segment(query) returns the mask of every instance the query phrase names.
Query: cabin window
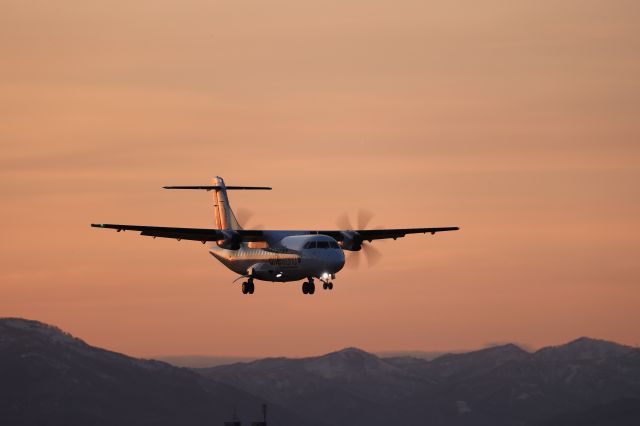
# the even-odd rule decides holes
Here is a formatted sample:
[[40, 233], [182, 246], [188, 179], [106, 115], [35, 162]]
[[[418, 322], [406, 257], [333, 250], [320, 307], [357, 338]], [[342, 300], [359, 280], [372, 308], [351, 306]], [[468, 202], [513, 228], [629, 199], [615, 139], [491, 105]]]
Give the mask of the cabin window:
[[316, 248], [316, 242], [314, 241], [310, 241], [305, 244], [303, 248], [308, 249]]
[[330, 243], [330, 247], [335, 249], [339, 249], [339, 248], [338, 244], [334, 241], [331, 241]]
[[319, 241], [317, 244], [318, 248], [324, 249], [328, 249], [330, 246], [329, 241]]

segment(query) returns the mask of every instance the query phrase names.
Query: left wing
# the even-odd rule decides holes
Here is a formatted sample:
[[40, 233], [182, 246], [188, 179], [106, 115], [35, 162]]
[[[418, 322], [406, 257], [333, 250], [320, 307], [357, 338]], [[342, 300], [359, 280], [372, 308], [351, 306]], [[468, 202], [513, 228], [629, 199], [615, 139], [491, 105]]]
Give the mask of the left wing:
[[[167, 227], [147, 226], [116, 224], [91, 224], [92, 227], [115, 229], [119, 232], [122, 231], [139, 231], [140, 235], [165, 238], [170, 238], [180, 240], [187, 240], [200, 241], [204, 243], [208, 241], [218, 241], [227, 239], [230, 236], [221, 230], [202, 228], [187, 228]], [[236, 232], [242, 236], [243, 240], [248, 241], [263, 241], [263, 232], [259, 230], [237, 230]]]

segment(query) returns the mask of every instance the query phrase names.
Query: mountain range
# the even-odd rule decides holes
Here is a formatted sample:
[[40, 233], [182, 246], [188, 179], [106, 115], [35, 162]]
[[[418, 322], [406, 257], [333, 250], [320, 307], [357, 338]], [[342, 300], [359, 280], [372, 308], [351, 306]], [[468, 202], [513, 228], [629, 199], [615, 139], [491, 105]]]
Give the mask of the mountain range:
[[299, 358], [269, 358], [199, 369], [179, 368], [160, 361], [138, 359], [93, 347], [52, 326], [29, 320], [7, 318], [0, 320], [0, 425], [108, 425], [213, 425], [231, 419], [234, 413], [245, 422], [261, 419], [260, 407], [263, 402], [269, 403], [269, 424], [274, 425], [383, 425], [396, 424], [419, 425], [523, 425], [542, 426], [571, 425], [640, 425], [640, 350], [611, 342], [583, 337], [563, 345], [527, 352], [513, 343], [465, 353], [446, 354], [431, 360], [407, 356], [381, 357], [356, 348], [349, 348], [317, 357]]
[[[241, 362], [250, 362], [260, 359], [260, 357], [234, 356], [202, 355], [162, 355], [151, 358], [161, 361], [180, 367], [197, 368], [205, 368]], [[445, 354], [452, 353], [451, 351], [386, 351], [382, 352], [374, 352], [375, 355], [381, 358], [400, 357], [407, 356], [415, 358], [430, 360], [434, 359]], [[466, 351], [459, 350], [454, 353], [460, 353]]]
[[[0, 320], [0, 425], [14, 426], [29, 425], [158, 425], [220, 425], [233, 418], [234, 413], [244, 420], [257, 420], [262, 418], [261, 409], [262, 399], [232, 386], [208, 379], [188, 369], [175, 367], [163, 362], [139, 359], [93, 347], [53, 326], [30, 320], [7, 318]], [[292, 425], [310, 425], [314, 424], [275, 404], [270, 404], [269, 415], [275, 424]]]

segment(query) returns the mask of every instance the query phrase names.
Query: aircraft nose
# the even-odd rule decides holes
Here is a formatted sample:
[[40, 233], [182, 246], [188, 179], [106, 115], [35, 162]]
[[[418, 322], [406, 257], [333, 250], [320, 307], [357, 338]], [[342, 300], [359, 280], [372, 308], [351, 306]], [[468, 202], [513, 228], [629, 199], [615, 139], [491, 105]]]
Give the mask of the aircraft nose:
[[339, 250], [336, 254], [333, 267], [335, 272], [339, 271], [344, 267], [345, 263], [345, 256], [343, 251]]

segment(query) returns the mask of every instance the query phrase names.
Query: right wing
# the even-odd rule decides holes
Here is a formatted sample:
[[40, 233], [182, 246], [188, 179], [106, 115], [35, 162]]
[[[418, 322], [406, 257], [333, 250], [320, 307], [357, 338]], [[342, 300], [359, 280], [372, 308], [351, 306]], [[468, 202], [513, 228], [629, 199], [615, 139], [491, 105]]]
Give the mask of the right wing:
[[394, 239], [401, 238], [408, 234], [433, 234], [440, 232], [455, 231], [459, 230], [459, 227], [432, 227], [430, 228], [415, 228], [393, 229], [379, 229], [357, 230], [356, 232], [365, 240], [370, 241], [380, 239], [386, 239], [390, 238]]
[[408, 234], [434, 234], [439, 232], [456, 231], [460, 229], [459, 227], [433, 227], [429, 228], [410, 228], [388, 229], [345, 230], [328, 230], [308, 231], [312, 234], [321, 234], [330, 236], [339, 241], [343, 241], [346, 235], [353, 234], [362, 241], [370, 241], [381, 239], [394, 239], [401, 238]]

